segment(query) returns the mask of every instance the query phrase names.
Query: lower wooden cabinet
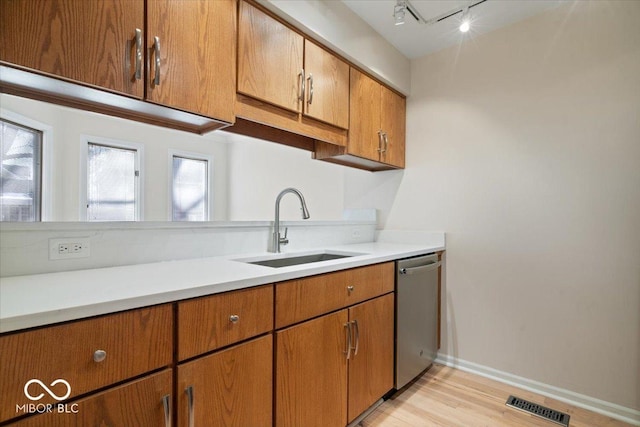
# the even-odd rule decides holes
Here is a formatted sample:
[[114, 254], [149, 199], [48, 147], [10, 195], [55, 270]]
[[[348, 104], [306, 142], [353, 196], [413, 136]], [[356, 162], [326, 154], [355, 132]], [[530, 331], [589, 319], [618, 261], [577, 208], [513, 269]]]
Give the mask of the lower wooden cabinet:
[[349, 362], [348, 422], [352, 421], [393, 388], [394, 384], [394, 293], [386, 295], [350, 308], [349, 317], [355, 337], [351, 340], [355, 340]]
[[315, 426], [320, 427], [343, 427], [353, 420], [384, 395], [393, 388], [394, 332], [393, 328], [394, 294], [389, 294], [276, 332], [276, 387], [275, 402], [276, 412], [275, 423], [277, 427]]
[[347, 373], [347, 343], [346, 334], [348, 326], [348, 313], [346, 309], [276, 332], [276, 385], [275, 404], [276, 410], [275, 425], [279, 427], [325, 427], [342, 426], [346, 425]]
[[393, 263], [384, 263], [269, 285], [240, 290], [40, 328], [29, 331], [7, 333], [0, 336], [0, 424], [23, 427], [150, 426], [295, 427], [345, 427], [393, 388], [394, 358], [394, 322]]
[[183, 426], [266, 427], [272, 425], [273, 338], [270, 334], [177, 366], [177, 399], [178, 427]]
[[173, 313], [170, 303], [146, 308], [138, 309], [21, 332], [4, 334], [0, 338], [0, 422], [19, 416], [15, 404], [32, 403], [25, 394], [35, 397], [41, 395], [35, 402], [41, 404], [58, 404], [57, 400], [43, 389], [42, 384], [46, 385], [57, 396], [63, 396], [65, 401], [169, 366], [172, 362], [173, 346]]
[[171, 410], [172, 370], [167, 369], [160, 372], [77, 401], [44, 405], [31, 402], [34, 406], [25, 408], [27, 413], [42, 413], [11, 424], [17, 427], [79, 427], [98, 426], [103, 427], [152, 426], [162, 427], [170, 425]]

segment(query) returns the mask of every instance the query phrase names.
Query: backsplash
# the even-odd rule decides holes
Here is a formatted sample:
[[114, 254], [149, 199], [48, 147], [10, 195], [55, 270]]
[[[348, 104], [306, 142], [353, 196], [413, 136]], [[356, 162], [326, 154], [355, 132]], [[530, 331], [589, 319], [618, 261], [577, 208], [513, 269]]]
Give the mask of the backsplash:
[[[132, 223], [5, 223], [0, 225], [0, 277], [4, 277], [106, 267], [235, 254], [267, 253], [273, 228], [272, 221], [241, 221], [241, 222], [181, 223], [154, 222]], [[288, 227], [289, 244], [282, 247], [282, 252], [290, 252], [336, 245], [372, 242], [375, 236], [376, 220], [360, 220], [332, 221], [282, 221], [281, 228]], [[89, 244], [89, 257], [50, 260], [50, 239], [80, 240]]]

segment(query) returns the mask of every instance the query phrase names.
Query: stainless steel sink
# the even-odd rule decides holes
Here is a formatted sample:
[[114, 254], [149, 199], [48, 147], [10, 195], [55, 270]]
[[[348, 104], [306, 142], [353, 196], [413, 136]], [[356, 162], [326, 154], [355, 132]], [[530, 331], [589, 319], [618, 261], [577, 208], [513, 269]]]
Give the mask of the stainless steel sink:
[[327, 261], [351, 257], [364, 254], [358, 253], [336, 252], [328, 252], [324, 251], [319, 253], [311, 253], [287, 256], [286, 254], [266, 258], [254, 259], [238, 259], [237, 261], [258, 265], [276, 268]]

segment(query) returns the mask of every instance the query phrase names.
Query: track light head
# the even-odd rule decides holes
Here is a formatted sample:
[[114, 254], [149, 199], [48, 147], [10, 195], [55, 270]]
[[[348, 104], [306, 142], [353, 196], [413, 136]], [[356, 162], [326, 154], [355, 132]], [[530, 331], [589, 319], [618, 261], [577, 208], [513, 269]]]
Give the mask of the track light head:
[[405, 18], [406, 4], [403, 0], [398, 0], [395, 6], [394, 7], [394, 12], [393, 14], [396, 26], [405, 24]]

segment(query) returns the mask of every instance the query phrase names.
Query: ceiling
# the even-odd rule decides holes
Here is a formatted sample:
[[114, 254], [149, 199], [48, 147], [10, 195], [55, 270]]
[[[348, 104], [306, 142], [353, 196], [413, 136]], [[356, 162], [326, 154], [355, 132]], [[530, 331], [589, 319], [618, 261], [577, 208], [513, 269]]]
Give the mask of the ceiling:
[[[488, 0], [470, 8], [471, 20], [471, 30], [465, 34], [458, 30], [461, 12], [436, 23], [419, 23], [407, 12], [404, 25], [395, 25], [393, 13], [396, 0], [342, 0], [344, 4], [358, 15], [408, 58], [413, 59], [465, 41], [477, 36], [530, 17], [556, 7], [571, 0]], [[439, 17], [479, 1], [441, 0], [410, 0], [410, 4], [427, 22], [433, 18]]]

